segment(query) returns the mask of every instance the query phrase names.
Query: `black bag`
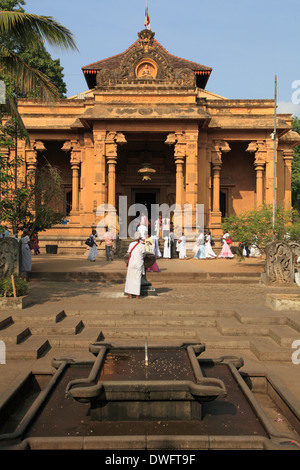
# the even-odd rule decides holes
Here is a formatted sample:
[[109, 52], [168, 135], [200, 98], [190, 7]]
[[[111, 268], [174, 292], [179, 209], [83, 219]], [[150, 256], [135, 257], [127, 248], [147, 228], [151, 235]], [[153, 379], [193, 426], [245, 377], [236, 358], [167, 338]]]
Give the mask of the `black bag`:
[[92, 239], [90, 237], [86, 240], [85, 244], [89, 246], [90, 247], [92, 247], [94, 243]]
[[212, 238], [211, 240], [211, 246], [214, 246], [215, 244], [214, 240]]

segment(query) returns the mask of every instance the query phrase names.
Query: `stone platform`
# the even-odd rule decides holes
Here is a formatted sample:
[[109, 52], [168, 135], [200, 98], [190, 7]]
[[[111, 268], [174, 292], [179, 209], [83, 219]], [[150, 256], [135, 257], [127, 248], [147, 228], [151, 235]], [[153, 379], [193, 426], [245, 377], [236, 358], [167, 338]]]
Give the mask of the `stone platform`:
[[68, 357], [90, 361], [92, 356], [88, 351], [89, 344], [99, 340], [118, 344], [143, 345], [146, 337], [149, 345], [183, 342], [201, 342], [207, 346], [203, 357], [212, 358], [231, 355], [244, 358], [243, 370], [249, 374], [272, 374], [281, 382], [292, 402], [299, 407], [300, 393], [300, 365], [292, 362], [293, 342], [300, 339], [300, 311], [276, 311], [267, 306], [266, 293], [281, 293], [300, 292], [299, 288], [280, 288], [266, 287], [260, 279], [264, 269], [264, 260], [258, 259], [234, 260], [195, 260], [191, 257], [186, 260], [158, 260], [160, 272], [147, 274], [157, 295], [129, 300], [123, 293], [126, 272], [125, 263], [121, 260], [110, 262], [101, 260], [91, 263], [84, 257], [43, 254], [33, 257], [32, 273], [29, 280], [31, 305], [19, 311], [0, 310], [0, 339], [6, 343], [6, 364], [0, 365], [0, 407], [19, 378], [31, 371], [35, 373], [48, 373], [52, 370], [51, 363], [53, 358]]

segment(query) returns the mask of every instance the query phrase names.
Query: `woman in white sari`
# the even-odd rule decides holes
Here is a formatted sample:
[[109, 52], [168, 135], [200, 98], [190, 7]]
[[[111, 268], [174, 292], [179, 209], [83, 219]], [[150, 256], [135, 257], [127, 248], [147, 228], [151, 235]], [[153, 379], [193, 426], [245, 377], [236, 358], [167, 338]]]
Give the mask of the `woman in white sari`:
[[205, 235], [205, 257], [206, 259], [213, 258], [217, 258], [217, 256], [214, 252], [211, 245], [211, 234], [209, 229]]
[[168, 235], [164, 237], [164, 250], [163, 257], [166, 258], [170, 259], [171, 257], [171, 243], [170, 236]]
[[141, 288], [141, 282], [142, 276], [145, 272], [144, 263], [145, 252], [146, 254], [145, 245], [141, 241], [141, 237], [138, 231], [135, 234], [135, 241], [130, 244], [128, 250], [129, 256], [127, 273], [124, 293], [131, 299], [134, 294], [136, 298], [140, 298]]
[[92, 239], [93, 244], [89, 249], [88, 260], [92, 262], [96, 262], [95, 261], [97, 257], [98, 251], [97, 253], [96, 235], [96, 229], [92, 230], [92, 234], [90, 236], [91, 241]]
[[32, 260], [30, 246], [30, 242], [29, 231], [25, 229], [21, 237], [21, 272], [30, 272], [31, 270]]
[[185, 259], [187, 258], [186, 253], [186, 238], [183, 234], [179, 239], [177, 242], [177, 251], [179, 251], [179, 259]]

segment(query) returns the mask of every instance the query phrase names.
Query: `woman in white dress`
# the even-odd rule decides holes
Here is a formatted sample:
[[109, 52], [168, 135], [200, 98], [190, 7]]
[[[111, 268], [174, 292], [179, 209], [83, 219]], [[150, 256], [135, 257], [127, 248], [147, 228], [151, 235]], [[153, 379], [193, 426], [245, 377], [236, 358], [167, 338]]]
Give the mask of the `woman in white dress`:
[[31, 270], [32, 260], [30, 246], [30, 242], [29, 231], [25, 229], [21, 237], [21, 272], [30, 272]]
[[197, 248], [196, 255], [195, 253], [194, 259], [205, 259], [205, 239], [203, 231], [199, 230], [199, 235], [197, 239], [197, 245], [196, 243]]
[[211, 245], [211, 234], [209, 230], [208, 230], [205, 236], [205, 255], [206, 259], [213, 258], [217, 258], [217, 256], [214, 252]]
[[171, 257], [171, 243], [170, 236], [165, 236], [164, 239], [164, 249], [163, 258], [166, 258], [170, 259]]
[[90, 236], [91, 241], [92, 239], [93, 244], [89, 249], [88, 260], [92, 262], [95, 262], [97, 255], [98, 251], [97, 253], [96, 235], [96, 229], [92, 230], [92, 234]]
[[234, 258], [234, 256], [230, 248], [230, 243], [228, 243], [230, 237], [228, 233], [225, 233], [223, 236], [222, 243], [223, 241], [222, 248], [222, 249], [219, 255], [219, 258], [225, 258], [230, 259]]
[[156, 235], [152, 235], [152, 239], [154, 243], [154, 253], [156, 257], [157, 258], [161, 258], [162, 256], [160, 250], [158, 241], [158, 237]]
[[187, 258], [186, 253], [186, 237], [183, 235], [182, 235], [177, 242], [177, 251], [179, 251], [179, 259], [185, 259]]

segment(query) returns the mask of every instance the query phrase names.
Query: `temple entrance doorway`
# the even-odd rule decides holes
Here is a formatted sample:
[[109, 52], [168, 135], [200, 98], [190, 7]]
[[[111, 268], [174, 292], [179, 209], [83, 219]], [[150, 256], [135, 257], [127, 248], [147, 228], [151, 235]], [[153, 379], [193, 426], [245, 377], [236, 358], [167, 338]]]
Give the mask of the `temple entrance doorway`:
[[[155, 221], [151, 219], [154, 218], [154, 213], [151, 209], [151, 205], [158, 204], [159, 204], [159, 189], [152, 189], [148, 188], [150, 189], [139, 189], [133, 190], [133, 196], [132, 200], [133, 200], [135, 204], [140, 204], [144, 206], [147, 210], [147, 214], [144, 214], [149, 218], [147, 219], [151, 222], [151, 226], [148, 228], [151, 228], [151, 233], [153, 233], [154, 222]], [[138, 210], [136, 216], [137, 217], [138, 217], [142, 215]]]

